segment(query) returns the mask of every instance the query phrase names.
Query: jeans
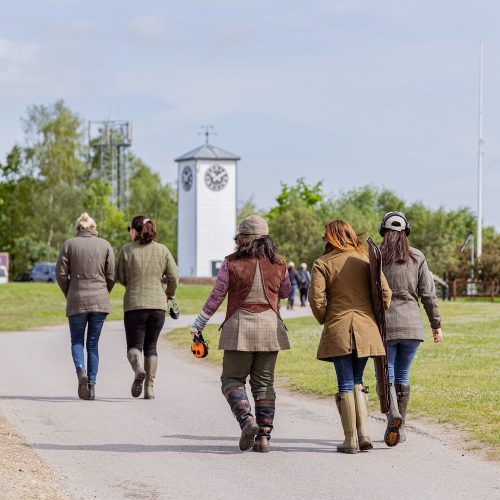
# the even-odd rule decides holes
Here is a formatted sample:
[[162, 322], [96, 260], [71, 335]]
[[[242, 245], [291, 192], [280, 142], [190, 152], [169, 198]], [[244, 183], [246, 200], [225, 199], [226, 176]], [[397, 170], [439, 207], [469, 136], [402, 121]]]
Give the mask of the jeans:
[[292, 283], [290, 293], [288, 297], [288, 301], [293, 305], [293, 301], [294, 303], [297, 288], [297, 284], [296, 283]]
[[420, 341], [412, 339], [406, 339], [402, 340], [388, 341], [388, 350], [387, 357], [389, 373], [389, 378], [391, 383], [402, 384], [409, 384], [409, 373], [412, 362], [420, 345]]
[[107, 313], [95, 312], [72, 315], [68, 317], [71, 335], [71, 350], [76, 370], [80, 367], [85, 368], [84, 355], [85, 331], [88, 323], [86, 346], [87, 352], [87, 371], [89, 383], [95, 384], [98, 370], [99, 361], [98, 344], [101, 332]]
[[363, 374], [368, 358], [369, 357], [359, 358], [357, 356], [357, 352], [355, 351], [351, 354], [340, 356], [336, 356], [332, 358], [336, 370], [338, 385], [338, 393], [346, 392], [350, 392], [354, 390], [354, 385], [362, 384]]
[[153, 309], [139, 309], [125, 312], [124, 318], [125, 332], [126, 330], [127, 349], [136, 348], [142, 352], [144, 352], [144, 356], [157, 356], [157, 342], [165, 321], [165, 311]]

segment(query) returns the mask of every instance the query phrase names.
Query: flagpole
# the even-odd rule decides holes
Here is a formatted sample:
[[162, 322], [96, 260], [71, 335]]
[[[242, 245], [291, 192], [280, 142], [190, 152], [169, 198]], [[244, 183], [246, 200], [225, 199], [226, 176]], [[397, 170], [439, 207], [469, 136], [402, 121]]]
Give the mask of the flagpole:
[[479, 80], [479, 130], [478, 153], [478, 198], [477, 221], [477, 235], [476, 242], [477, 244], [476, 255], [477, 260], [481, 258], [482, 250], [482, 193], [483, 161], [484, 153], [483, 146], [484, 148], [483, 127], [483, 41], [481, 38], [480, 43], [480, 57]]

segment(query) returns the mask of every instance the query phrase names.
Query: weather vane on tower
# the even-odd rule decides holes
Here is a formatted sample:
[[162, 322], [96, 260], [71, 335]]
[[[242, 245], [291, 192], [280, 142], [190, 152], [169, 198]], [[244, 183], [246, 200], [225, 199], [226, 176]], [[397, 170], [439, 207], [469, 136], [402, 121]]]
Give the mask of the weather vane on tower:
[[209, 136], [212, 135], [217, 135], [217, 133], [215, 130], [214, 126], [210, 125], [205, 125], [200, 127], [202, 131], [198, 132], [198, 135], [205, 135], [205, 142], [208, 146], [209, 142]]

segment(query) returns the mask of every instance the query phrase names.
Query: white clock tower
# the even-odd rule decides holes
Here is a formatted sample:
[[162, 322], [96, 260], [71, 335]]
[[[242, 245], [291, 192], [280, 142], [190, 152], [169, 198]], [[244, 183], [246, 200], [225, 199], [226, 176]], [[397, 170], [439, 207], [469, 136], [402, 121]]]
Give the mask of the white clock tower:
[[237, 166], [238, 156], [207, 143], [177, 158], [178, 172], [178, 261], [181, 277], [203, 278], [216, 276], [223, 258], [234, 251], [234, 237], [236, 230], [237, 206]]

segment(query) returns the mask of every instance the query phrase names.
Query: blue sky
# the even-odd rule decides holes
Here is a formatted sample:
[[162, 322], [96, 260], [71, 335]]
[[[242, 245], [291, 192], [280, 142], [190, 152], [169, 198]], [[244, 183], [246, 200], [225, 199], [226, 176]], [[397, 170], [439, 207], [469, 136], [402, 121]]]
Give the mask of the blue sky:
[[326, 194], [333, 194], [367, 184], [390, 188], [409, 201], [421, 201], [434, 208], [468, 206], [476, 210], [479, 38], [485, 38], [485, 108], [484, 221], [500, 229], [500, 34], [500, 4], [496, 1], [425, 0], [413, 2], [341, 0], [201, 1], [58, 0], [3, 2], [0, 20], [0, 156], [23, 137], [19, 119], [31, 103], [49, 103], [62, 98], [87, 121], [108, 118], [130, 119], [134, 125], [133, 150], [167, 181], [176, 182], [175, 158], [203, 142], [197, 134], [200, 125], [213, 124], [218, 132], [212, 143], [243, 157], [239, 167], [239, 200], [251, 198], [261, 207], [270, 207], [282, 181], [290, 183], [302, 176], [312, 183], [323, 179]]

